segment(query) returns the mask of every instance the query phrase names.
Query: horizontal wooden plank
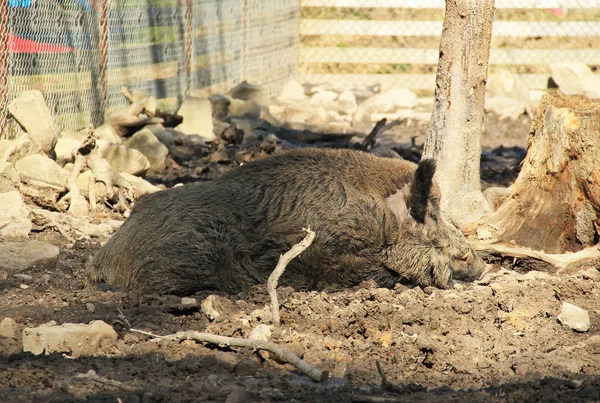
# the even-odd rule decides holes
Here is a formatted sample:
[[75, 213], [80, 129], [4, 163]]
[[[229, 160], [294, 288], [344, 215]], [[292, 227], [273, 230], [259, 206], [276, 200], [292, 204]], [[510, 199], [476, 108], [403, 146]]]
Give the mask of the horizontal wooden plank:
[[[430, 0], [426, 1], [420, 0], [379, 0], [375, 1], [371, 0], [302, 0], [300, 4], [304, 7], [324, 7], [347, 8], [425, 8], [434, 9], [445, 8], [445, 0]], [[600, 7], [600, 0], [496, 0], [495, 4], [495, 8], [523, 9], [547, 9], [564, 7], [567, 8], [580, 8], [587, 9]]]
[[[437, 64], [439, 52], [437, 48], [360, 48], [304, 47], [299, 50], [300, 62], [311, 63], [389, 64]], [[501, 48], [499, 49], [491, 49], [490, 64], [499, 65], [524, 65], [547, 64], [568, 60], [575, 60], [587, 64], [600, 64], [600, 52], [596, 49], [523, 49]]]
[[[435, 86], [435, 74], [384, 74], [380, 75], [370, 74], [299, 74], [298, 80], [303, 83], [319, 84], [323, 83], [345, 88], [349, 88], [379, 84], [383, 90], [395, 87], [406, 88], [413, 90], [434, 90]], [[516, 76], [520, 79], [526, 80], [530, 87], [534, 89], [545, 89], [547, 86], [549, 75], [541, 74], [521, 74]]]
[[[302, 19], [300, 26], [300, 35], [353, 35], [376, 36], [440, 36], [442, 31], [442, 21], [387, 21], [353, 20]], [[508, 37], [565, 37], [600, 36], [600, 22], [532, 22], [498, 21], [493, 24], [493, 36]]]

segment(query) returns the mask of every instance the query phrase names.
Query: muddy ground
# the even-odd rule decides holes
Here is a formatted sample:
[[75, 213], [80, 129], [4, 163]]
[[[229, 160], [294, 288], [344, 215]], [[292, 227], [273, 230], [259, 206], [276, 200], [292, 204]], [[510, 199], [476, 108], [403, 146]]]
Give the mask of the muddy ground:
[[[354, 289], [331, 293], [297, 292], [289, 288], [280, 289], [282, 325], [273, 329], [272, 341], [285, 345], [314, 365], [329, 371], [331, 378], [320, 384], [270, 356], [243, 348], [228, 348], [191, 342], [153, 341], [150, 337], [127, 330], [133, 328], [164, 335], [183, 330], [195, 330], [229, 336], [245, 337], [257, 324], [269, 322], [267, 287], [259, 286], [247, 293], [221, 296], [232, 302], [215, 322], [210, 322], [198, 305], [209, 293], [195, 294], [198, 306], [183, 306], [179, 297], [131, 294], [107, 291], [84, 292], [83, 266], [106, 239], [84, 239], [71, 244], [59, 234], [48, 230], [31, 235], [61, 247], [59, 262], [53, 271], [27, 271], [31, 279], [0, 275], [0, 318], [11, 317], [23, 328], [48, 323], [84, 323], [100, 319], [112, 325], [120, 336], [116, 341], [105, 342], [94, 356], [73, 358], [59, 353], [37, 356], [22, 352], [19, 341], [0, 338], [0, 402], [44, 401], [161, 402], [190, 401], [227, 402], [290, 402], [505, 401], [600, 401], [600, 277], [594, 269], [557, 275], [527, 270], [528, 264], [510, 259], [496, 260], [495, 272], [481, 284], [461, 284], [451, 291], [398, 285], [393, 289], [379, 289], [367, 282]], [[481, 177], [489, 184], [509, 185], [516, 177], [524, 151], [529, 124], [525, 116], [522, 121], [507, 121], [487, 116]], [[229, 168], [192, 162], [172, 167], [170, 173], [151, 176], [153, 182], [167, 184], [207, 179]], [[425, 126], [403, 124], [388, 138], [407, 157], [418, 157]], [[569, 302], [589, 311], [591, 326], [589, 332], [578, 333], [556, 320], [563, 302]], [[381, 387], [382, 379], [375, 366], [378, 360], [391, 386]], [[104, 381], [78, 377], [93, 369]], [[408, 146], [415, 135], [416, 148]]]

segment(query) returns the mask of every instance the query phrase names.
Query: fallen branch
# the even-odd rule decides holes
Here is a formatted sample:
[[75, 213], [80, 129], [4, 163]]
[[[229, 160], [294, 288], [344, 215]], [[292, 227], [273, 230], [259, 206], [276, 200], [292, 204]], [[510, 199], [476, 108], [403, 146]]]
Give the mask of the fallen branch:
[[78, 374], [74, 377], [77, 379], [91, 381], [110, 386], [115, 387], [127, 391], [131, 392], [137, 390], [136, 388], [126, 385], [118, 381], [108, 379], [100, 376], [93, 370], [89, 370], [86, 374]]
[[364, 151], [368, 151], [375, 146], [377, 136], [386, 131], [398, 125], [404, 121], [404, 119], [399, 120], [395, 120], [387, 124], [386, 123], [388, 119], [384, 118], [378, 121], [370, 133], [363, 141], [360, 146], [360, 149]]
[[278, 263], [268, 279], [267, 286], [271, 301], [272, 321], [275, 325], [279, 325], [280, 323], [279, 303], [276, 289], [278, 284], [279, 279], [285, 270], [290, 261], [299, 255], [311, 245], [315, 237], [315, 232], [308, 229], [303, 228], [307, 233], [306, 237], [300, 242], [292, 247], [290, 250], [280, 257]]
[[219, 345], [219, 346], [248, 347], [255, 350], [259, 349], [268, 351], [277, 355], [282, 360], [292, 365], [315, 381], [322, 382], [326, 380], [329, 376], [328, 371], [321, 370], [309, 364], [287, 349], [271, 342], [260, 340], [255, 340], [236, 338], [216, 335], [194, 331], [186, 331], [180, 332], [166, 336], [160, 336], [140, 330], [134, 329], [129, 330], [157, 338], [176, 341], [191, 340]]
[[551, 265], [560, 270], [575, 262], [585, 259], [596, 258], [600, 258], [600, 246], [598, 245], [584, 249], [578, 252], [561, 254], [548, 254], [542, 251], [538, 251], [520, 247], [516, 247], [495, 243], [490, 243], [479, 241], [469, 241], [469, 243], [475, 250], [485, 252], [518, 258], [527, 258], [542, 261]]

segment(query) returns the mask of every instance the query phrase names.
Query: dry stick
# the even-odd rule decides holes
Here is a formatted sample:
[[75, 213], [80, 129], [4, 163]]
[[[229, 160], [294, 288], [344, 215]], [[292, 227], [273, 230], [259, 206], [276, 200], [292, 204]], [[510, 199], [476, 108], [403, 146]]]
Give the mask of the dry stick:
[[376, 137], [380, 134], [403, 122], [404, 119], [399, 120], [395, 120], [387, 124], [386, 123], [388, 119], [384, 118], [379, 121], [376, 124], [369, 135], [365, 138], [361, 144], [361, 150], [366, 151], [370, 150], [371, 148], [375, 146], [376, 142]]
[[600, 258], [600, 246], [598, 245], [584, 249], [578, 252], [561, 254], [548, 254], [544, 252], [518, 247], [513, 247], [501, 244], [496, 244], [479, 241], [469, 241], [469, 243], [476, 251], [482, 251], [520, 258], [529, 258], [543, 261], [559, 269], [563, 269], [570, 264], [584, 259], [593, 258]]
[[108, 379], [100, 376], [93, 370], [89, 370], [86, 374], [77, 374], [75, 378], [77, 379], [86, 380], [97, 382], [102, 384], [111, 386], [119, 388], [123, 390], [131, 392], [136, 390], [136, 388], [126, 385], [118, 381]]
[[237, 338], [216, 335], [194, 331], [185, 331], [166, 336], [160, 336], [147, 332], [135, 329], [128, 329], [131, 331], [136, 332], [157, 338], [179, 341], [186, 340], [192, 340], [215, 344], [221, 346], [246, 347], [265, 350], [273, 353], [280, 357], [283, 361], [289, 363], [308, 376], [317, 382], [324, 382], [329, 376], [328, 371], [322, 370], [311, 365], [306, 362], [287, 349], [274, 343], [266, 341]]
[[315, 232], [311, 230], [303, 228], [307, 233], [306, 237], [300, 242], [292, 247], [290, 250], [280, 257], [277, 265], [271, 274], [268, 279], [267, 286], [271, 301], [272, 321], [276, 326], [280, 324], [279, 304], [276, 289], [279, 279], [285, 270], [290, 261], [299, 255], [311, 245], [315, 237]]

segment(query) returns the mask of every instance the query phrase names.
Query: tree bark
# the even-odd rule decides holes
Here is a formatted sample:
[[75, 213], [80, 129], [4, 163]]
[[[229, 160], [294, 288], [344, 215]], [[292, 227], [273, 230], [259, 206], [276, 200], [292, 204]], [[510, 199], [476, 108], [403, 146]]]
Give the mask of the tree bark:
[[491, 236], [491, 241], [512, 244], [550, 253], [574, 252], [597, 244], [600, 238], [600, 100], [593, 100], [581, 95], [566, 96], [560, 94], [552, 96], [545, 96], [538, 108], [528, 141], [528, 151], [520, 173], [512, 187], [510, 195], [495, 213], [482, 219], [473, 227]]
[[481, 138], [483, 122], [485, 92], [494, 9], [494, 0], [447, 0], [445, 17], [440, 45], [440, 55], [437, 72], [434, 107], [426, 138], [423, 157], [435, 158], [437, 165], [436, 178], [442, 190], [442, 209], [453, 222], [460, 226], [465, 223], [474, 221], [492, 211], [481, 192], [480, 179]]

